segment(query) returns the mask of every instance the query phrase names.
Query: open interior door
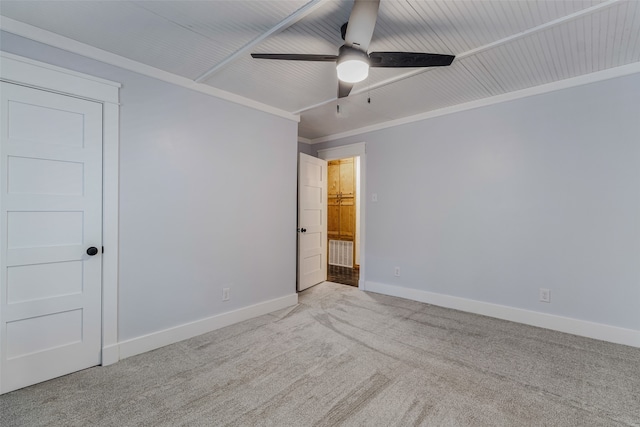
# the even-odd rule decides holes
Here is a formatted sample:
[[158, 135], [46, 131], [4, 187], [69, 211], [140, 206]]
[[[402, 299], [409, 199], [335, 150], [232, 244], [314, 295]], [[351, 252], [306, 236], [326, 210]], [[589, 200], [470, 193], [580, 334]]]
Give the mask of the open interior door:
[[326, 280], [327, 274], [327, 161], [301, 153], [299, 159], [298, 182], [298, 266], [297, 290], [301, 291]]

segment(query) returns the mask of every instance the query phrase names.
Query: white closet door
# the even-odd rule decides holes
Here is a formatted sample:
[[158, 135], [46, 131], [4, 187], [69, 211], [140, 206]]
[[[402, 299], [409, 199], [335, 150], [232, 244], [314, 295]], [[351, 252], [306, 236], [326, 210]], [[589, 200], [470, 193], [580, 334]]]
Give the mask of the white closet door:
[[0, 202], [0, 392], [6, 392], [99, 364], [101, 359], [102, 140], [102, 104], [8, 83], [1, 83]]

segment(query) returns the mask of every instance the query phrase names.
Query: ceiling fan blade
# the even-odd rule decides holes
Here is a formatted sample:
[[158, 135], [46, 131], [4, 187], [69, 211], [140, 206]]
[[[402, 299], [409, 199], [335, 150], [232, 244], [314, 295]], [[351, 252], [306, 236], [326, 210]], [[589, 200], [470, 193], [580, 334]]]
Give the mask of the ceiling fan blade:
[[370, 67], [425, 67], [448, 66], [451, 64], [455, 56], [451, 55], [427, 53], [395, 52], [371, 52], [369, 55], [370, 63]]
[[348, 22], [344, 39], [347, 46], [356, 48], [366, 52], [371, 41], [377, 18], [380, 0], [355, 0]]
[[338, 56], [336, 55], [306, 54], [262, 54], [252, 53], [251, 55], [253, 58], [262, 59], [286, 60], [305, 61], [333, 62], [337, 62]]
[[346, 83], [342, 81], [338, 80], [338, 98], [343, 98], [348, 96], [354, 85], [354, 84], [350, 83]]

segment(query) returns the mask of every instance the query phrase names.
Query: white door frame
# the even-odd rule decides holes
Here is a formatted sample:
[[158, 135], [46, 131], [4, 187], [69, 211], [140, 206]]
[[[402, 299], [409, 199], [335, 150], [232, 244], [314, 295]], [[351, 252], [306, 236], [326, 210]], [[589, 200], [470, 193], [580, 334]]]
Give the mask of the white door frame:
[[8, 53], [0, 51], [0, 80], [21, 85], [99, 102], [103, 104], [103, 238], [104, 251], [102, 258], [102, 365], [108, 365], [119, 361], [118, 338], [118, 250], [119, 246], [118, 235], [119, 187], [118, 179], [119, 173], [119, 92], [120, 84]]
[[365, 265], [366, 261], [365, 250], [365, 234], [366, 226], [365, 222], [366, 196], [366, 142], [352, 144], [333, 148], [318, 150], [318, 157], [327, 161], [353, 157], [360, 157], [360, 209], [357, 213], [360, 220], [360, 234], [356, 237], [359, 239], [360, 257], [359, 286], [359, 290], [365, 290]]

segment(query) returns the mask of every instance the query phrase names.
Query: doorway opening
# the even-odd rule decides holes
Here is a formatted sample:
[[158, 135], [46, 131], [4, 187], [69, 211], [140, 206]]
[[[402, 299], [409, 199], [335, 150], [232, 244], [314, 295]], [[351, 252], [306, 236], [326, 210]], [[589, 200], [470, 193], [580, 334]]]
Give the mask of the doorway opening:
[[[358, 286], [360, 290], [365, 290], [365, 282], [366, 263], [365, 248], [366, 228], [365, 224], [366, 214], [366, 145], [365, 141], [353, 144], [318, 150], [317, 157], [326, 161], [341, 160], [352, 158], [354, 167], [353, 190], [354, 196], [351, 201], [348, 196], [349, 191], [342, 190], [341, 203], [347, 205], [353, 201], [353, 210], [346, 209], [342, 214], [347, 215], [353, 215], [355, 224], [353, 227], [352, 236], [349, 236], [349, 229], [341, 233], [350, 239], [343, 240], [351, 240], [353, 245], [353, 251], [344, 250], [344, 243], [337, 243], [343, 247], [343, 254], [352, 254], [351, 265], [348, 259], [346, 265], [337, 265], [329, 258], [332, 254], [329, 247], [332, 240], [341, 241], [335, 238], [335, 231], [332, 237], [327, 229], [327, 281], [354, 286]], [[327, 172], [327, 193], [330, 193], [331, 177]], [[337, 209], [333, 206], [334, 216]], [[343, 170], [347, 173], [348, 167]], [[341, 191], [337, 191], [339, 197]], [[332, 207], [328, 206], [330, 212]], [[327, 205], [332, 203], [327, 201]], [[327, 224], [331, 220], [327, 219]]]
[[335, 283], [347, 285], [357, 287], [359, 286], [359, 276], [360, 271], [359, 267], [353, 268], [339, 266], [329, 265], [327, 272], [327, 281]]
[[359, 238], [360, 184], [360, 156], [352, 156], [328, 161], [327, 212], [327, 280], [336, 283], [359, 287]]

